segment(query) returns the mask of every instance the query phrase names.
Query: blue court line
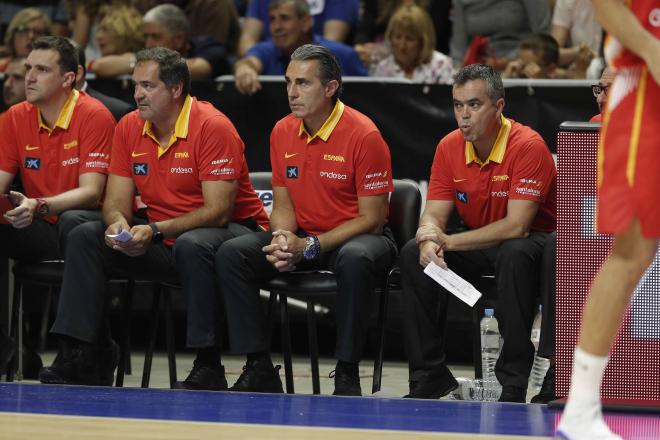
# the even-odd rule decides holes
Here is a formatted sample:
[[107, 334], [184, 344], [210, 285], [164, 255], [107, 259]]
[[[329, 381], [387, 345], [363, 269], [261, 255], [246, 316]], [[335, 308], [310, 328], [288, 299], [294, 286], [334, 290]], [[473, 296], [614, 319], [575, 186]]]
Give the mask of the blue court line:
[[62, 386], [6, 383], [0, 385], [0, 412], [8, 412], [169, 420], [322, 427], [375, 429], [515, 435], [552, 436], [556, 412], [548, 409], [543, 405], [530, 405], [427, 400], [334, 397], [327, 396], [260, 394], [182, 391], [151, 389]]

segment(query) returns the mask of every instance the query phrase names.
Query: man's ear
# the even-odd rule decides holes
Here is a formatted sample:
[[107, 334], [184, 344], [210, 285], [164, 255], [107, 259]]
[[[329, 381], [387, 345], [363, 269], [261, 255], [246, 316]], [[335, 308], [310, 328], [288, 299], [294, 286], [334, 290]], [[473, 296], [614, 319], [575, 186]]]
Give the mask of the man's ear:
[[497, 109], [497, 116], [498, 118], [502, 115], [505, 102], [504, 98], [499, 98], [495, 103], [495, 105]]
[[325, 84], [325, 95], [326, 97], [330, 97], [334, 96], [339, 87], [339, 82], [336, 80], [332, 80]]
[[171, 91], [173, 98], [177, 99], [181, 97], [183, 93], [183, 85], [182, 83], [178, 83], [171, 87]]
[[71, 72], [67, 72], [64, 74], [64, 78], [63, 85], [62, 83], [63, 88], [68, 89], [72, 88], [75, 84], [76, 79], [76, 75], [75, 73], [70, 71]]

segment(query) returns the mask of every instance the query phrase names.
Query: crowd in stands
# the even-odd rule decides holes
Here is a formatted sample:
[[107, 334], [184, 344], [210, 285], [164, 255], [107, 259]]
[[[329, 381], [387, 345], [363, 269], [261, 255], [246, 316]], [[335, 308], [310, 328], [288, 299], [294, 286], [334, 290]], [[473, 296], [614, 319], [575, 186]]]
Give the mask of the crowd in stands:
[[[290, 153], [289, 146], [299, 141], [300, 152], [312, 141], [328, 141], [327, 137], [338, 127], [336, 132], [357, 143], [353, 148], [358, 149], [368, 140], [383, 153], [371, 158], [383, 171], [385, 177], [378, 191], [357, 191], [350, 199], [354, 205], [350, 214], [369, 212], [371, 223], [357, 226], [359, 222], [352, 224], [352, 231], [383, 230], [382, 214], [387, 211], [385, 193], [392, 189], [389, 152], [377, 129], [369, 119], [340, 102], [341, 76], [365, 76], [407, 79], [414, 83], [433, 84], [452, 84], [458, 78], [455, 89], [463, 92], [454, 97], [454, 110], [460, 123], [460, 115], [479, 112], [483, 103], [492, 101], [494, 105], [485, 110], [479, 123], [487, 125], [491, 138], [485, 139], [474, 126], [460, 126], [466, 141], [473, 142], [473, 161], [483, 166], [491, 162], [500, 164], [504, 160], [489, 151], [504, 151], [510, 128], [514, 134], [522, 133], [536, 143], [535, 151], [516, 153], [528, 157], [540, 156], [545, 165], [543, 180], [549, 184], [540, 198], [554, 198], [554, 165], [544, 141], [532, 130], [502, 116], [504, 105], [504, 90], [500, 78], [519, 78], [552, 79], [600, 77], [602, 69], [597, 68], [602, 49], [602, 31], [596, 22], [588, 0], [471, 0], [456, 0], [449, 2], [438, 0], [336, 0], [253, 0], [247, 4], [237, 0], [180, 0], [165, 2], [153, 0], [67, 0], [54, 3], [37, 1], [21, 2], [2, 2], [2, 18], [10, 17], [4, 13], [11, 10], [11, 20], [2, 24], [4, 46], [1, 54], [0, 71], [4, 73], [3, 103], [12, 125], [0, 119], [0, 132], [16, 137], [21, 131], [22, 117], [37, 119], [39, 136], [70, 125], [79, 131], [80, 139], [91, 137], [99, 150], [80, 152], [94, 167], [91, 180], [72, 175], [67, 187], [50, 199], [28, 198], [22, 194], [14, 196], [19, 205], [29, 205], [30, 214], [15, 220], [20, 224], [30, 224], [35, 213], [40, 214], [39, 219], [52, 217], [43, 228], [57, 252], [44, 256], [60, 258], [65, 254], [64, 246], [57, 243], [74, 227], [78, 232], [73, 242], [80, 253], [74, 253], [77, 267], [68, 270], [71, 274], [92, 273], [94, 264], [92, 256], [87, 259], [81, 249], [94, 249], [105, 259], [96, 265], [103, 266], [93, 278], [89, 275], [81, 285], [74, 275], [68, 275], [63, 289], [66, 306], [58, 317], [54, 332], [65, 336], [65, 344], [78, 347], [97, 339], [106, 345], [84, 354], [87, 364], [94, 364], [93, 377], [79, 377], [55, 363], [41, 381], [63, 384], [72, 377], [84, 383], [110, 385], [113, 371], [106, 371], [108, 365], [116, 365], [116, 349], [104, 329], [97, 331], [102, 319], [98, 309], [103, 295], [90, 299], [86, 294], [97, 287], [108, 274], [104, 272], [111, 263], [130, 266], [134, 260], [125, 257], [140, 256], [147, 252], [145, 242], [158, 243], [150, 249], [161, 253], [141, 260], [145, 268], [151, 270], [155, 261], [177, 271], [205, 269], [208, 276], [202, 289], [194, 283], [184, 286], [199, 303], [189, 302], [189, 317], [205, 315], [208, 322], [193, 324], [194, 319], [189, 321], [189, 346], [200, 349], [193, 371], [198, 377], [189, 376], [180, 386], [184, 388], [201, 388], [210, 381], [214, 383], [213, 389], [225, 389], [224, 371], [201, 371], [199, 367], [212, 361], [219, 366], [220, 354], [217, 346], [207, 350], [215, 341], [215, 316], [199, 304], [213, 297], [213, 273], [220, 260], [213, 260], [213, 255], [226, 239], [245, 246], [224, 251], [238, 253], [248, 249], [257, 252], [273, 240], [276, 245], [280, 236], [283, 244], [289, 240], [300, 248], [298, 257], [310, 253], [312, 259], [316, 258], [321, 249], [340, 249], [347, 240], [349, 228], [337, 224], [327, 225], [322, 218], [322, 226], [311, 223], [307, 232], [313, 233], [316, 226], [320, 228], [317, 235], [325, 237], [320, 243], [316, 235], [294, 238], [289, 231], [302, 224], [300, 218], [295, 218], [294, 205], [299, 208], [297, 197], [313, 211], [313, 202], [304, 198], [302, 189], [290, 187], [292, 196], [280, 193], [280, 211], [288, 211], [278, 225], [286, 225], [271, 233], [262, 232], [267, 222], [249, 181], [243, 152], [244, 146], [230, 122], [208, 103], [199, 102], [188, 94], [187, 77], [191, 80], [209, 80], [221, 75], [233, 74], [238, 91], [249, 96], [260, 91], [259, 75], [285, 76], [293, 114], [274, 130], [279, 154], [287, 159], [301, 153]], [[191, 153], [198, 154], [225, 167], [208, 167], [204, 169], [206, 177], [201, 184], [188, 176], [175, 176], [174, 181], [186, 188], [187, 193], [182, 195], [181, 188], [171, 185], [172, 197], [163, 201], [162, 187], [146, 180], [148, 162], [135, 163], [131, 158], [145, 155], [154, 142], [158, 144], [158, 157], [152, 158], [154, 166], [172, 145], [184, 143]], [[410, 332], [409, 339], [426, 339], [429, 345], [410, 348], [420, 369], [443, 366], [441, 377], [419, 373], [415, 378], [419, 386], [411, 389], [412, 397], [437, 397], [456, 385], [444, 364], [444, 354], [434, 348], [442, 346], [442, 341], [431, 336], [436, 330], [436, 316], [423, 315], [431, 309], [420, 304], [428, 301], [420, 296], [419, 303], [409, 304], [407, 316], [411, 322], [419, 321], [421, 315], [428, 319], [428, 326], [418, 338]], [[125, 248], [119, 243], [103, 241], [101, 222], [93, 222], [81, 229], [76, 226], [87, 218], [76, 217], [74, 222], [62, 231], [54, 227], [58, 215], [73, 209], [97, 207], [105, 184], [109, 166], [110, 175], [106, 197], [106, 224], [110, 212], [115, 220], [111, 227], [113, 235], [129, 229], [137, 237], [144, 236], [143, 248]], [[267, 354], [263, 329], [244, 329], [246, 322], [234, 322], [237, 314], [229, 317], [230, 325], [239, 330], [231, 336], [233, 345], [247, 347], [244, 351], [248, 353], [245, 374], [253, 370], [266, 376], [264, 389], [282, 389], [278, 379], [272, 383], [277, 374]], [[531, 353], [528, 341], [523, 337], [514, 351], [510, 345], [503, 362], [511, 362], [508, 372], [498, 376], [509, 389], [508, 401], [524, 401], [524, 387], [531, 364]], [[92, 73], [99, 77], [116, 77], [132, 75], [135, 83], [135, 98], [139, 111], [128, 114], [135, 106], [91, 90], [85, 80], [85, 73]], [[452, 236], [454, 248], [448, 245], [450, 238], [442, 232], [449, 208], [448, 204], [441, 203], [426, 213], [429, 223], [423, 233], [430, 249], [436, 253], [435, 243], [454, 253], [454, 258], [470, 248], [459, 240], [467, 235]], [[44, 67], [58, 64], [46, 55], [56, 49], [60, 55], [60, 63], [66, 53], [68, 63], [57, 80], [67, 87], [60, 87], [55, 95], [37, 98], [39, 75], [56, 75]], [[342, 350], [346, 354], [337, 367], [338, 383], [354, 376], [361, 353], [360, 341], [351, 341], [347, 333], [342, 333]], [[308, 72], [309, 60], [325, 59], [327, 50], [334, 55], [342, 71], [334, 70], [330, 79], [322, 77], [320, 83], [328, 89], [315, 95], [304, 87], [305, 81], [318, 85], [319, 74]], [[132, 216], [126, 212], [135, 192], [146, 194], [152, 206], [167, 206], [146, 224], [132, 225]], [[215, 247], [202, 256], [195, 246], [199, 241], [208, 240], [208, 235], [201, 238], [190, 231], [230, 221], [238, 225], [236, 230], [213, 238]], [[554, 205], [549, 200], [544, 214], [547, 218], [534, 242], [525, 241], [525, 246], [531, 246], [536, 259], [540, 260], [547, 237], [554, 229]], [[228, 270], [224, 271], [227, 285], [234, 286], [234, 296], [238, 297], [246, 282], [237, 275], [247, 272], [245, 267], [231, 267], [226, 262]], [[351, 275], [343, 281], [346, 285], [354, 283], [359, 277], [342, 258], [348, 259], [345, 252], [336, 251], [331, 259], [319, 266], [336, 268], [344, 265]], [[504, 332], [510, 340], [523, 334], [533, 315], [532, 305], [525, 309], [525, 322], [510, 323]], [[354, 332], [358, 322], [366, 323], [364, 304], [346, 304], [344, 310], [355, 309], [354, 314], [342, 325]], [[529, 208], [539, 201], [532, 197], [520, 206], [523, 229], [529, 231], [536, 215], [536, 208]], [[72, 122], [66, 119], [65, 110], [74, 108], [105, 134], [103, 139], [96, 139], [78, 115]], [[605, 101], [612, 73], [606, 70], [593, 92], [600, 105]], [[390, 237], [382, 236], [382, 243], [371, 243], [372, 247], [387, 256], [387, 264], [395, 257]], [[209, 202], [211, 196], [230, 199], [244, 208], [245, 215], [231, 217], [233, 207]], [[406, 263], [421, 273], [418, 243], [411, 242]], [[502, 220], [504, 210], [474, 222], [474, 230], [488, 229], [489, 224]], [[206, 144], [196, 142], [205, 135], [210, 139], [222, 138], [222, 153], [205, 151]], [[350, 381], [338, 384], [338, 394], [361, 394], [360, 384]], [[359, 134], [360, 142], [339, 121], [342, 117], [349, 118], [362, 128]], [[271, 250], [272, 264], [276, 269], [291, 263], [279, 255], [286, 247]], [[177, 252], [193, 256], [203, 263], [186, 268], [176, 257]], [[435, 188], [440, 198], [456, 193], [450, 183], [442, 182]], [[318, 111], [314, 106], [314, 99], [320, 100], [326, 111], [321, 118], [312, 119], [307, 112]], [[172, 158], [172, 169], [188, 170], [178, 160], [188, 159], [187, 150]], [[214, 185], [226, 179], [215, 178], [225, 172], [241, 186]], [[162, 96], [170, 96], [156, 87], [166, 88], [174, 84], [180, 87], [167, 103]], [[278, 175], [272, 181], [279, 186], [289, 185], [291, 176]], [[28, 90], [28, 103], [42, 103], [31, 106], [18, 104], [27, 99], [24, 84], [31, 81], [36, 85]], [[282, 162], [279, 172], [297, 172], [297, 166]], [[194, 197], [194, 210], [207, 216], [188, 216], [193, 210], [186, 204], [189, 197]], [[183, 79], [168, 70], [166, 79], [164, 69], [171, 65], [185, 74]], [[447, 142], [464, 143], [458, 129]], [[88, 322], [72, 324], [82, 309]], [[248, 390], [256, 390], [242, 375], [243, 383], [235, 385]], [[509, 277], [510, 284], [515, 268], [497, 268]], [[340, 229], [332, 241], [323, 234], [334, 228]], [[121, 154], [121, 161], [109, 163], [110, 151], [115, 155]], [[50, 142], [56, 145], [55, 137], [40, 137], [38, 142]], [[5, 164], [12, 179], [19, 171]], [[233, 307], [238, 311], [242, 305], [239, 299], [234, 298]], [[489, 254], [487, 263], [493, 266], [498, 259]], [[195, 133], [194, 142], [187, 140], [188, 129]], [[233, 167], [229, 167], [228, 154], [237, 159]], [[215, 121], [217, 125], [200, 123], [198, 118]], [[332, 161], [343, 162], [345, 157], [337, 154]], [[117, 121], [121, 121], [114, 132], [114, 143], [111, 148], [112, 133]], [[67, 37], [58, 39], [38, 38], [51, 35]], [[253, 309], [254, 323], [262, 317]], [[357, 157], [352, 150], [345, 153], [347, 158]], [[237, 239], [256, 231], [263, 234]], [[110, 250], [122, 251], [124, 256], [113, 255]], [[43, 188], [30, 188], [26, 190], [39, 193]], [[410, 276], [403, 283], [412, 285], [414, 281]], [[491, 83], [500, 88], [494, 96]], [[188, 127], [189, 118], [193, 118], [196, 125]], [[473, 63], [481, 63], [481, 67], [469, 69]], [[261, 261], [271, 272], [276, 273], [270, 265]], [[514, 234], [509, 239], [527, 239]], [[90, 220], [99, 220], [101, 215], [97, 213]], [[324, 185], [319, 184], [319, 191], [328, 190]], [[307, 124], [313, 120], [318, 126], [311, 127]], [[510, 288], [511, 295], [522, 294]], [[342, 213], [343, 207], [338, 205], [336, 212]], [[482, 238], [481, 246], [491, 242]], [[465, 165], [460, 157], [457, 167]], [[247, 330], [253, 331], [252, 337], [247, 337]], [[374, 280], [360, 280], [366, 285]], [[90, 188], [84, 195], [81, 190], [86, 187]], [[346, 225], [352, 221], [347, 213]], [[238, 11], [245, 11], [245, 16], [240, 16]], [[172, 246], [176, 237], [178, 247]], [[36, 40], [38, 49], [32, 50]], [[515, 254], [519, 249], [508, 249]]]
[[[2, 2], [0, 32], [4, 45], [0, 50], [0, 71], [4, 71], [10, 58], [25, 56], [32, 41], [42, 35], [68, 36], [85, 49], [88, 72], [105, 78], [131, 74], [135, 54], [139, 49], [162, 46], [177, 50], [187, 58], [193, 80], [205, 80], [226, 74], [236, 74], [236, 85], [241, 92], [251, 94], [259, 90], [257, 75], [281, 74], [295, 48], [307, 42], [323, 44], [339, 57], [345, 76], [365, 76], [399, 78], [419, 83], [450, 83], [452, 74], [462, 66], [477, 62], [491, 65], [506, 78], [597, 79], [604, 66], [602, 59], [603, 32], [596, 20], [589, 0], [455, 0], [451, 2], [438, 0], [303, 0], [299, 1], [243, 0], [74, 0], [13, 2]], [[291, 8], [294, 12], [282, 15], [282, 9]]]

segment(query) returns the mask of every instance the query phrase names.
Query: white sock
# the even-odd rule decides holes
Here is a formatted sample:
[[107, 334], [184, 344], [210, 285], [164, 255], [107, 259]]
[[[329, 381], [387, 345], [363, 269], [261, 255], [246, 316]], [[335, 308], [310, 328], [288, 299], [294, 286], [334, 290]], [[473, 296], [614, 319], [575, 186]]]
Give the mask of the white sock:
[[558, 428], [568, 439], [580, 439], [584, 438], [595, 439], [617, 439], [621, 438], [610, 432], [602, 417], [600, 398], [601, 383], [608, 358], [590, 354], [578, 347], [575, 351], [569, 396]]

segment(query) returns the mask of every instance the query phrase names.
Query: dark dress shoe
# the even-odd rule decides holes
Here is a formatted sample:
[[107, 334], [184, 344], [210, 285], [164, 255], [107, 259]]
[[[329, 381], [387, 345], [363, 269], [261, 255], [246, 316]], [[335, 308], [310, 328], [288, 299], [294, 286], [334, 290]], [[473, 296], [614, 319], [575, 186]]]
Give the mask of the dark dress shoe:
[[338, 363], [336, 369], [330, 373], [329, 377], [334, 379], [335, 388], [334, 389], [333, 395], [342, 396], [361, 396], [361, 389], [359, 373], [358, 371], [349, 371], [343, 367]]
[[176, 382], [175, 387], [177, 389], [199, 390], [220, 391], [227, 390], [228, 386], [225, 376], [225, 368], [221, 365], [208, 365], [195, 360], [191, 371], [188, 376], [184, 381]]
[[104, 384], [101, 378], [101, 369], [99, 351], [98, 347], [87, 343], [70, 343], [68, 342], [63, 344], [60, 354], [52, 365], [48, 367], [41, 368], [38, 377], [41, 382], [47, 384], [90, 385], [96, 386]]
[[403, 398], [432, 399], [438, 399], [448, 394], [458, 388], [458, 383], [448, 368], [443, 365], [442, 367], [435, 371], [423, 380], [410, 381], [409, 385], [410, 393]]
[[252, 360], [247, 362], [243, 368], [243, 372], [239, 377], [235, 384], [228, 391], [246, 392], [281, 393], [283, 393], [282, 383], [279, 374], [280, 366], [274, 366], [271, 364], [265, 364], [255, 360]]
[[553, 363], [548, 369], [545, 376], [539, 393], [531, 399], [531, 403], [542, 404], [546, 404], [552, 401], [557, 399], [555, 392], [555, 366]]
[[501, 395], [497, 402], [526, 403], [526, 389], [518, 387], [512, 386], [503, 386]]

